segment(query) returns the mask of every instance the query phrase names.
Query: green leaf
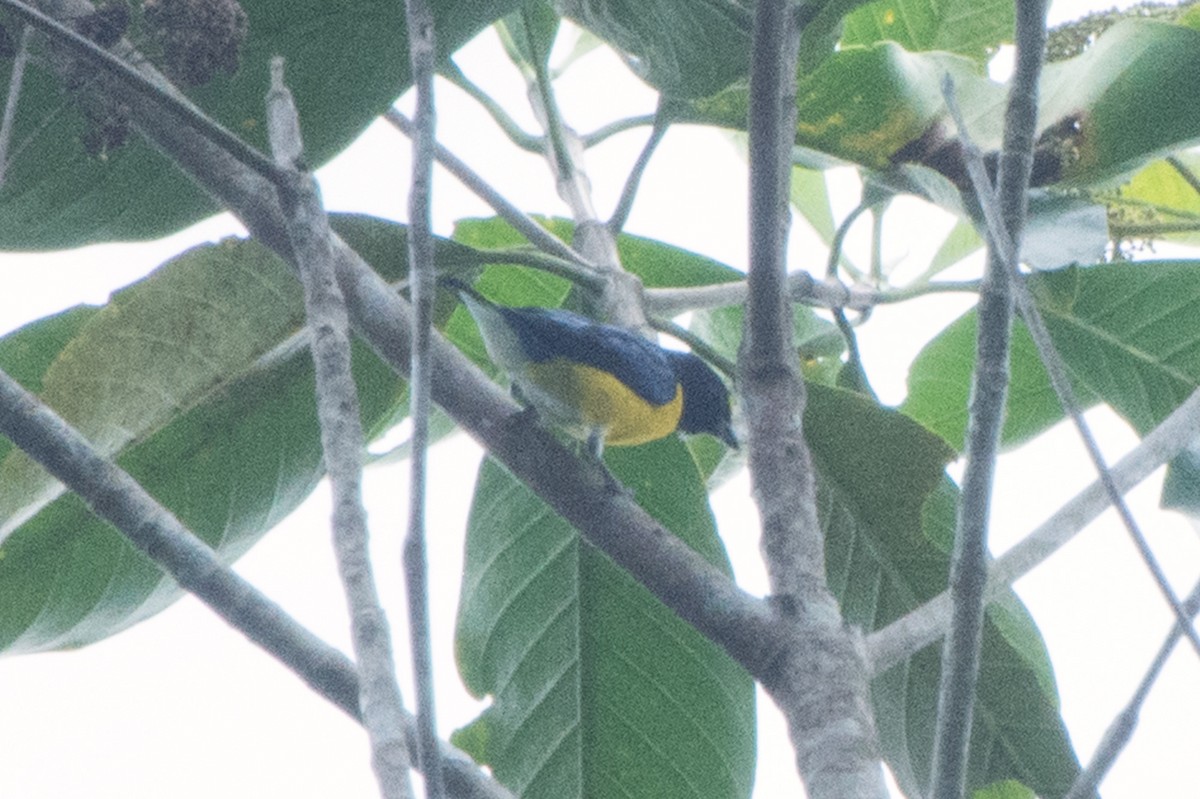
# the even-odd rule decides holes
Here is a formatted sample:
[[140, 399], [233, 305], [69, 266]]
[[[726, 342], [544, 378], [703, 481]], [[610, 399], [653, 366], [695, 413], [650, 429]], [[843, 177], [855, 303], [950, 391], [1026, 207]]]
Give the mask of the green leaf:
[[[525, 799], [570, 797], [748, 797], [752, 786], [754, 757], [754, 689], [750, 677], [722, 651], [673, 614], [615, 564], [581, 540], [574, 530], [499, 466], [488, 460], [481, 468], [468, 529], [466, 563], [457, 630], [457, 655], [464, 682], [475, 696], [492, 696], [491, 707], [454, 741], [490, 767], [499, 780]], [[704, 489], [690, 455], [675, 437], [639, 447], [609, 450], [606, 459], [613, 472], [634, 491], [639, 503], [711, 562], [729, 570], [708, 509]]]
[[[624, 268], [640, 277], [647, 287], [697, 286], [741, 280], [745, 277], [744, 273], [708, 257], [652, 239], [622, 233], [617, 239], [618, 253]], [[497, 250], [526, 244], [525, 239], [503, 220], [494, 218], [458, 220], [455, 227], [454, 240], [482, 251]], [[570, 241], [574, 226], [566, 219], [541, 220], [545, 227], [565, 241]], [[527, 277], [538, 275], [543, 286], [568, 287], [567, 281], [530, 269], [517, 270], [513, 267], [504, 267]], [[523, 292], [523, 279], [514, 278], [509, 284], [499, 281], [491, 287], [501, 291]], [[521, 299], [516, 296], [506, 296], [495, 300], [509, 304], [539, 304], [532, 298]], [[503, 253], [497, 253], [491, 263], [504, 264]], [[540, 294], [542, 288], [532, 289]]]
[[665, 94], [680, 98], [696, 98], [714, 94], [748, 73], [753, 6], [743, 0], [566, 0], [555, 4], [560, 13], [634, 57], [643, 78]]
[[982, 248], [984, 242], [971, 221], [960, 219], [948, 234], [931, 261], [925, 273], [921, 276], [920, 281], [929, 280]]
[[1073, 117], [1078, 120], [1078, 132], [1072, 136], [1075, 161], [1064, 170], [1064, 178], [1073, 184], [1094, 183], [1126, 174], [1161, 156], [1200, 140], [1200, 106], [1179, 99], [1200, 80], [1200, 31], [1150, 20], [1125, 20], [1113, 26], [1079, 57], [1047, 66], [1042, 80], [1040, 118], [1054, 121]]
[[[9, 375], [35, 394], [42, 390], [43, 378], [47, 369], [67, 344], [78, 335], [80, 330], [99, 310], [96, 306], [78, 305], [54, 315], [35, 321], [0, 339], [0, 363]], [[0, 459], [12, 446], [11, 442], [5, 437], [0, 437]]]
[[497, 31], [510, 58], [530, 77], [536, 74], [535, 64], [546, 69], [560, 25], [560, 18], [545, 0], [525, 0], [517, 11], [496, 22]]
[[[823, 59], [813, 71], [800, 75], [797, 93], [796, 156], [806, 165], [824, 169], [839, 163], [852, 163], [881, 173], [876, 180], [895, 189], [926, 196], [958, 215], [964, 212], [947, 180], [965, 187], [966, 169], [941, 92], [945, 76], [953, 77], [957, 99], [975, 144], [988, 153], [1000, 147], [1007, 91], [989, 79], [974, 60], [943, 51], [911, 52], [892, 41], [877, 41], [866, 46], [846, 46]], [[1065, 183], [1074, 187], [1106, 183], [1168, 153], [1200, 141], [1200, 105], [1178, 101], [1200, 78], [1200, 31], [1148, 20], [1128, 20], [1111, 27], [1093, 47], [1078, 57], [1047, 66], [1040, 88], [1039, 118], [1043, 120], [1035, 155], [1035, 185], [1043, 186]], [[743, 81], [712, 95], [672, 106], [679, 120], [745, 130], [749, 90]], [[897, 173], [896, 168], [921, 165], [945, 176], [939, 185], [918, 174]]]
[[[957, 490], [942, 472], [953, 453], [937, 438], [895, 411], [886, 410], [858, 394], [810, 384], [804, 426], [818, 475], [818, 500], [825, 537], [828, 578], [848, 622], [873, 631], [895, 620], [946, 589]], [[1061, 795], [1078, 769], [1060, 718], [1050, 664], [1035, 626], [1017, 599], [1010, 594], [989, 608], [977, 695], [977, 718], [970, 749], [970, 785], [979, 787], [1004, 778], [1020, 779], [1050, 795]], [[928, 779], [940, 665], [939, 647], [934, 645], [876, 678], [873, 688], [877, 723], [886, 760], [906, 793], [920, 796]]]
[[[309, 494], [323, 474], [310, 354], [304, 348], [273, 367], [253, 371], [225, 386], [206, 402], [179, 416], [155, 435], [123, 452], [117, 461], [191, 530], [205, 539], [227, 563], [237, 558]], [[108, 636], [165, 608], [181, 595], [177, 586], [112, 528], [95, 517], [74, 494], [60, 496], [6, 539], [0, 550], [0, 651], [15, 653], [79, 646]], [[356, 345], [355, 368], [364, 423], [369, 429], [393, 415], [401, 384], [391, 371], [360, 345]]]
[[841, 45], [866, 45], [885, 40], [895, 41], [909, 51], [941, 50], [966, 56], [983, 66], [1000, 45], [1012, 42], [1014, 23], [1014, 3], [1004, 0], [875, 0], [846, 17]]
[[[67, 397], [71, 412], [109, 441], [119, 441], [112, 454], [144, 487], [227, 561], [233, 561], [309, 494], [323, 473], [310, 356], [300, 341], [286, 344], [302, 311], [297, 283], [282, 264], [256, 243], [231, 240], [192, 250], [116, 296], [108, 307], [76, 308], [29, 325], [0, 340], [0, 366], [29, 388]], [[0, 544], [0, 651], [13, 653], [81, 645], [112, 634], [164, 608], [180, 595], [177, 586], [70, 493], [33, 508], [5, 484], [4, 489], [29, 517]], [[354, 368], [364, 424], [370, 437], [396, 422], [404, 413], [403, 382], [361, 344], [354, 344]], [[396, 281], [406, 268], [402, 226], [361, 217], [334, 217], [335, 228], [372, 258], [383, 276]], [[465, 249], [442, 242], [435, 252], [451, 261]], [[12, 444], [0, 439], [0, 455], [13, 462]], [[136, 427], [138, 434], [125, 441], [120, 424]], [[187, 336], [176, 333], [173, 325], [186, 326]]]
[[[220, 210], [215, 201], [156, 150], [135, 135], [100, 158], [86, 155], [81, 139], [90, 128], [74, 97], [45, 66], [26, 72], [13, 137], [15, 149], [0, 195], [0, 250], [31, 250], [66, 248], [97, 241], [145, 239], [166, 235]], [[261, 149], [265, 149], [264, 94], [268, 85], [268, 64], [273, 55], [287, 59], [287, 83], [297, 99], [308, 163], [319, 166], [344, 148], [401, 93], [410, 81], [403, 6], [379, 0], [356, 2], [321, 0], [241, 0], [248, 19], [248, 37], [241, 52], [239, 71], [234, 76], [219, 75], [210, 83], [187, 93], [205, 112]], [[440, 52], [450, 54], [492, 21], [517, 7], [517, 0], [488, 3], [464, 3], [453, 0], [434, 0], [433, 7]], [[0, 65], [0, 83], [8, 84], [11, 58]], [[135, 15], [134, 39], [140, 38]]]
[[[1049, 660], [1033, 621], [1012, 593], [989, 607], [984, 629], [974, 725], [969, 746], [968, 789], [980, 788], [1000, 780], [1015, 779], [1034, 787], [1039, 796], [1062, 797], [1080, 770], [1062, 721]], [[835, 586], [848, 621], [876, 630], [946, 589], [949, 564], [948, 546], [953, 534], [957, 490], [947, 478], [936, 487], [923, 510], [921, 532], [893, 522], [884, 512], [870, 518], [851, 509], [863, 489], [830, 484], [821, 473], [820, 492], [831, 586]], [[925, 793], [931, 764], [940, 664], [940, 645], [932, 645], [874, 679], [873, 691], [878, 729], [885, 758], [902, 789], [911, 796]], [[907, 469], [902, 454], [885, 453], [879, 471]], [[875, 489], [879, 495], [891, 490], [885, 485]]]
[[[255, 242], [228, 240], [220, 244], [199, 246], [172, 260], [169, 266], [113, 296], [108, 305], [92, 316], [51, 362], [42, 377], [40, 397], [85, 436], [102, 455], [110, 455], [162, 428], [169, 420], [196, 403], [223, 380], [249, 369], [255, 360], [303, 325], [300, 285], [278, 258]], [[0, 540], [60, 494], [63, 487], [23, 452], [13, 451], [0, 464]]]
[[[1200, 311], [1200, 264], [1191, 260], [1103, 264], [1085, 269], [1070, 269], [1031, 276], [1029, 284], [1053, 341], [1067, 367], [1080, 405], [1086, 408], [1098, 401], [1106, 402], [1142, 434], [1152, 429], [1200, 385], [1200, 331], [1193, 322]], [[973, 311], [961, 317], [922, 350], [909, 371], [909, 393], [902, 410], [957, 447], [962, 447], [966, 424], [966, 398], [974, 361], [975, 315]], [[1010, 387], [1003, 438], [1006, 444], [1019, 443], [1064, 418], [1026, 329], [1018, 323], [1014, 328]]]
[[[853, 47], [838, 51], [826, 59], [812, 72], [801, 76], [798, 83], [796, 145], [824, 156], [805, 165], [827, 167], [838, 161], [854, 163], [881, 171], [892, 167], [892, 157], [944, 120], [946, 114], [941, 86], [945, 74], [955, 78], [958, 99], [969, 121], [992, 114], [996, 121], [995, 141], [999, 141], [999, 115], [1004, 100], [1003, 88], [980, 75], [977, 65], [963, 57], [941, 52], [912, 53], [891, 42], [881, 42], [868, 47]], [[749, 90], [740, 83], [716, 95], [681, 105], [677, 113], [685, 120], [745, 130]], [[987, 132], [971, 127], [980, 146], [990, 146], [982, 138]]]

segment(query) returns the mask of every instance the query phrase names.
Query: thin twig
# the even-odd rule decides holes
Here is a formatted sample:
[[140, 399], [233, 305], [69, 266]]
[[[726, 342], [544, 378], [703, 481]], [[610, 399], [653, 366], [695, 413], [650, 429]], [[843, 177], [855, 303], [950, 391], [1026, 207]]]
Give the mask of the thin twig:
[[[1175, 615], [1177, 624], [1200, 655], [1200, 638], [1169, 582], [1123, 496], [1114, 482], [1111, 472], [1078, 402], [1061, 357], [1055, 347], [1039, 310], [1014, 264], [1018, 262], [1015, 242], [1001, 233], [994, 236], [995, 246], [1005, 251], [1013, 266], [1010, 274], [1017, 306], [1025, 322], [1061, 407], [1071, 419], [1115, 510], [1162, 594]], [[981, 186], [986, 185], [986, 175], [979, 151], [965, 131], [965, 127], [960, 127], [967, 167], [973, 182]], [[985, 218], [992, 220], [999, 218], [1000, 211], [993, 197], [977, 190]], [[957, 125], [963, 124], [951, 91], [948, 95], [948, 103]]]
[[890, 204], [890, 195], [889, 198], [873, 205], [872, 210], [872, 219], [870, 265], [870, 278], [872, 285], [878, 286], [882, 284], [884, 279], [882, 250], [883, 224], [885, 212]]
[[[869, 392], [870, 387], [862, 361], [856, 334], [845, 312], [845, 308], [840, 306], [831, 309], [832, 316], [846, 344], [848, 356], [846, 368], [850, 370], [856, 388]], [[872, 208], [874, 203], [865, 197], [845, 218], [837, 228], [831, 241], [826, 267], [826, 280], [837, 280], [838, 266], [842, 259], [845, 240], [849, 231], [858, 217]]]
[[[808, 272], [793, 272], [788, 275], [788, 296], [791, 301], [817, 307], [867, 311], [876, 305], [903, 302], [916, 297], [942, 293], [978, 293], [980, 284], [979, 280], [949, 281], [937, 281], [896, 289], [878, 290], [857, 286], [848, 286], [836, 280], [815, 280]], [[646, 288], [645, 295], [648, 311], [657, 316], [668, 317], [689, 311], [744, 304], [747, 294], [746, 281], [731, 281], [707, 286], [664, 288]]]
[[561, 182], [570, 182], [574, 180], [574, 159], [571, 157], [565, 125], [554, 94], [552, 80], [547, 67], [548, 53], [539, 53], [532, 32], [535, 27], [529, 18], [529, 8], [524, 4], [520, 12], [523, 17], [523, 24], [520, 29], [525, 33], [528, 50], [533, 56], [533, 67], [536, 78], [534, 87], [538, 93], [544, 116], [543, 120], [549, 145], [548, 151], [553, 158], [555, 173]]
[[543, 153], [545, 144], [543, 138], [526, 132], [507, 112], [504, 108], [465, 75], [457, 64], [450, 60], [442, 67], [440, 74], [465, 92], [484, 108], [500, 128], [517, 147], [532, 153]]
[[836, 278], [839, 264], [842, 258], [845, 239], [850, 229], [861, 214], [869, 210], [872, 206], [865, 199], [852, 209], [838, 226], [831, 241], [829, 253], [827, 260], [825, 273], [827, 278]]
[[585, 149], [589, 149], [601, 143], [607, 139], [620, 133], [637, 128], [656, 124], [660, 115], [656, 113], [624, 118], [609, 123], [588, 134], [581, 135], [580, 139]]
[[[964, 472], [949, 576], [952, 611], [950, 625], [943, 648], [936, 728], [932, 759], [931, 796], [935, 799], [959, 799], [964, 793], [980, 653], [988, 563], [987, 535], [991, 496], [1008, 386], [1009, 350], [1014, 303], [1010, 276], [1017, 270], [1016, 252], [1003, 252], [996, 244], [1005, 237], [1016, 243], [1021, 241], [1037, 117], [1038, 86], [1044, 55], [1045, 29], [1045, 0], [1016, 0], [1016, 62], [1006, 113], [997, 192], [1001, 218], [989, 236], [989, 255], [978, 304], [977, 356], [972, 390]], [[983, 197], [992, 193], [986, 181], [975, 190]]]
[[29, 58], [29, 45], [33, 29], [29, 26], [23, 26], [19, 44], [12, 64], [9, 83], [2, 120], [0, 120], [0, 187], [4, 184], [9, 162], [13, 131], [19, 99], [22, 92], [25, 68]]
[[[1119, 755], [1131, 739], [1139, 718], [1141, 708], [1171, 654], [1181, 637], [1181, 627], [1176, 623], [1168, 634], [1138, 687], [1124, 709], [1113, 720], [1087, 766], [1077, 777], [1064, 799], [1091, 799], [1096, 796], [1098, 787]], [[1200, 583], [1197, 584], [1184, 602], [1184, 611], [1192, 618], [1200, 611]]]
[[413, 424], [408, 525], [403, 554], [415, 686], [417, 692], [421, 758], [427, 799], [442, 799], [445, 793], [438, 747], [428, 588], [429, 584], [425, 515], [432, 369], [430, 347], [436, 279], [431, 224], [431, 205], [433, 154], [436, 141], [436, 121], [433, 88], [436, 41], [433, 15], [425, 0], [405, 0], [410, 58], [416, 95], [411, 184], [409, 192], [409, 228], [408, 243], [413, 314], [410, 389], [410, 415]]
[[[362, 504], [362, 454], [364, 443], [357, 392], [351, 370], [350, 333], [344, 301], [333, 271], [328, 222], [311, 173], [294, 171], [290, 188], [279, 187], [280, 204], [285, 212], [302, 285], [316, 378], [316, 392], [323, 450], [333, 498], [333, 534], [335, 550], [351, 616], [352, 641], [361, 678], [360, 695], [363, 722], [371, 742], [372, 759], [382, 796], [386, 799], [410, 799], [413, 795], [403, 721], [403, 705], [396, 679], [388, 626], [372, 575], [365, 510]], [[301, 161], [302, 146], [296, 107], [283, 79], [283, 58], [275, 57], [271, 63], [271, 87], [267, 97], [268, 136], [280, 170], [296, 170]]]
[[[435, 160], [495, 210], [498, 215], [540, 249], [578, 267], [577, 279], [585, 282], [593, 269], [584, 258], [518, 208], [510, 203], [480, 176], [443, 146], [439, 145], [435, 148]], [[412, 121], [394, 108], [389, 108], [384, 115], [385, 119], [407, 136], [411, 137], [416, 134]]]
[[980, 286], [980, 280], [962, 280], [960, 281], [937, 281], [927, 282], [901, 288], [877, 291], [872, 294], [873, 304], [886, 304], [903, 302], [913, 298], [932, 294], [953, 293], [978, 293]]
[[[1098, 478], [1065, 504], [1047, 520], [993, 563], [988, 579], [986, 598], [991, 601], [1010, 589], [1012, 584], [1041, 564], [1097, 518], [1109, 507], [1112, 498]], [[1114, 482], [1122, 494], [1140, 483], [1179, 454], [1200, 435], [1200, 389], [1198, 389], [1140, 442], [1135, 448], [1109, 469]], [[942, 637], [947, 626], [951, 607], [949, 592], [945, 591], [895, 622], [869, 635], [867, 641], [873, 673], [878, 675]]]
[[1171, 155], [1166, 158], [1167, 162], [1192, 189], [1195, 193], [1200, 194], [1200, 177], [1176, 155]]
[[619, 234], [623, 229], [630, 213], [642, 178], [652, 156], [668, 129], [670, 122], [668, 117], [663, 111], [662, 101], [660, 97], [659, 113], [655, 117], [655, 121], [651, 133], [637, 159], [626, 180], [616, 208], [607, 225], [613, 235]]

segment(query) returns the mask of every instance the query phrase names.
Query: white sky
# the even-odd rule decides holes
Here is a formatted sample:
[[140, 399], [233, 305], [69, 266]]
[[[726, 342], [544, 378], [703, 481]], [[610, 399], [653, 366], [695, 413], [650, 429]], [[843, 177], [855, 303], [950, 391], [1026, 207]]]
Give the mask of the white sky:
[[[375, 790], [362, 731], [194, 600], [185, 599], [150, 621], [82, 651], [0, 659], [0, 797], [20, 799], [287, 796], [291, 797], [370, 796]], [[1057, 672], [1065, 716], [1078, 752], [1086, 761], [1114, 713], [1124, 705], [1169, 627], [1169, 615], [1111, 514], [1017, 586], [1044, 632]], [[718, 132], [681, 127], [671, 131], [648, 171], [628, 228], [745, 267], [746, 232], [744, 163], [735, 148]], [[0, 333], [80, 301], [98, 302], [187, 244], [236, 231], [234, 223], [219, 217], [166, 241], [148, 245], [95, 247], [64, 254], [1, 257]], [[238, 564], [236, 569], [324, 639], [348, 650], [344, 604], [329, 544], [327, 496], [324, 487]], [[1139, 732], [1103, 787], [1106, 799], [1196, 794], [1200, 671], [1195, 654], [1180, 648], [1146, 706]], [[459, 435], [433, 450], [430, 563], [441, 589], [433, 598], [441, 725], [444, 735], [471, 718], [476, 708], [456, 684], [451, 639], [468, 490], [462, 481], [480, 457], [472, 442]], [[994, 552], [1005, 550], [1093, 478], [1073, 432], [1061, 426], [1034, 443], [1002, 458], [992, 538]], [[439, 84], [439, 137], [514, 201], [526, 209], [563, 213], [548, 179], [538, 159], [510, 149], [479, 109], [445, 84]], [[406, 143], [385, 125], [375, 125], [357, 145], [319, 173], [328, 207], [403, 218], [408, 170]], [[866, 367], [886, 403], [902, 400], [908, 363], [925, 341], [970, 304], [963, 296], [882, 307], [859, 333]], [[407, 473], [403, 463], [370, 471], [366, 483], [380, 583], [402, 659], [406, 643], [399, 564]], [[589, 87], [598, 74], [623, 74], [613, 59], [596, 52], [561, 81], [559, 96], [570, 124], [585, 131], [619, 116], [653, 110], [653, 96], [632, 78], [604, 92]], [[1157, 511], [1158, 476], [1132, 493], [1131, 501], [1177, 591], [1185, 594], [1198, 572], [1200, 541], [1186, 521]], [[714, 508], [741, 584], [755, 593], [765, 590], [747, 481], [743, 474], [714, 496]], [[770, 701], [762, 701], [758, 799], [798, 795], [798, 780], [781, 724]], [[503, 66], [493, 37], [485, 35], [457, 58], [462, 68], [532, 128], [518, 77]], [[637, 132], [615, 138], [589, 154], [587, 163], [602, 214], [611, 207], [646, 134]], [[939, 243], [927, 224], [917, 235], [897, 208], [885, 235], [891, 256], [920, 265]], [[448, 234], [453, 219], [491, 212], [444, 174], [436, 183], [436, 231]], [[1090, 413], [1113, 460], [1135, 443], [1134, 435], [1104, 411]], [[791, 255], [797, 269], [823, 263], [823, 250], [797, 229]], [[839, 217], [857, 201], [856, 189], [848, 184], [836, 199]], [[1069, 9], [1056, 2], [1054, 16], [1065, 19], [1091, 4], [1082, 2]]]

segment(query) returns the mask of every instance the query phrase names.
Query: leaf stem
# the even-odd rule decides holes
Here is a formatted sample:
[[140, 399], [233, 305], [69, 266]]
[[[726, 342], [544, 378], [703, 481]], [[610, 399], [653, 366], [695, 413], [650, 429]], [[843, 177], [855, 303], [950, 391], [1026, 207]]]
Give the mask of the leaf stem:
[[640, 182], [655, 150], [661, 142], [670, 124], [669, 118], [663, 111], [662, 101], [660, 99], [659, 112], [655, 117], [652, 131], [629, 174], [625, 183], [616, 208], [607, 225], [613, 235], [619, 234], [625, 225], [634, 202]]
[[581, 136], [581, 142], [586, 149], [590, 149], [613, 136], [626, 131], [641, 127], [656, 125], [659, 123], [660, 113], [634, 116], [613, 121], [601, 127], [590, 133]]

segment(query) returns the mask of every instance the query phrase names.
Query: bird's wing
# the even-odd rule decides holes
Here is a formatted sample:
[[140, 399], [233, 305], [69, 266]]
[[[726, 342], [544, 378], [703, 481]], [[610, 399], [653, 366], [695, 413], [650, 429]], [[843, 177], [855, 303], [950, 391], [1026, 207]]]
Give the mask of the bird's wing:
[[510, 308], [497, 306], [519, 338], [523, 351], [532, 362], [544, 362], [560, 358], [589, 366], [612, 374], [644, 400], [655, 405], [663, 405], [673, 401], [677, 388], [677, 378], [661, 347], [630, 331], [593, 321], [572, 312], [555, 309], [529, 308]]

